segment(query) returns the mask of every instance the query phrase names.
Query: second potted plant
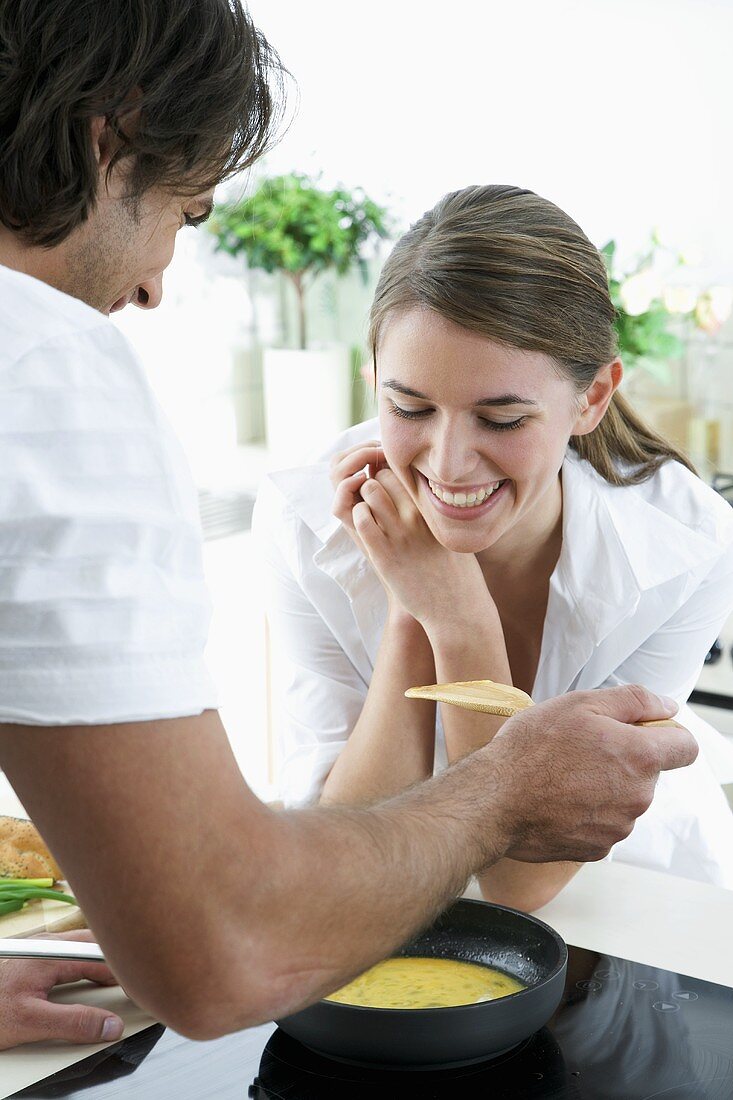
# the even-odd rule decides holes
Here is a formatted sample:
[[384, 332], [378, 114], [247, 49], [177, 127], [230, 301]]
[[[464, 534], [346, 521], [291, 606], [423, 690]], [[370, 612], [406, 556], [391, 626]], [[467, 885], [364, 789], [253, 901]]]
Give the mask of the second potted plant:
[[277, 461], [298, 461], [319, 440], [325, 442], [350, 424], [352, 382], [348, 347], [308, 348], [306, 291], [319, 275], [330, 270], [343, 276], [356, 267], [366, 276], [365, 248], [370, 241], [388, 237], [387, 212], [358, 190], [323, 190], [306, 175], [289, 174], [264, 180], [251, 195], [238, 202], [219, 205], [210, 224], [219, 249], [244, 260], [249, 268], [282, 275], [294, 293], [297, 322], [297, 348], [266, 348], [263, 363], [266, 430], [269, 448]]

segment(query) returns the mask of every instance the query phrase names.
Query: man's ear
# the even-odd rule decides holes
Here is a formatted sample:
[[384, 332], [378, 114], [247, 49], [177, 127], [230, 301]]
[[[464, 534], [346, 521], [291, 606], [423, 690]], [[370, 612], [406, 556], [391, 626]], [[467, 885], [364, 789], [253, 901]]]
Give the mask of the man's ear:
[[94, 153], [100, 171], [104, 171], [108, 166], [117, 145], [115, 137], [110, 128], [107, 119], [103, 116], [96, 116], [91, 121], [91, 140]]
[[588, 389], [580, 396], [581, 410], [572, 429], [571, 435], [584, 435], [593, 431], [601, 421], [607, 409], [612, 397], [623, 377], [623, 367], [619, 357], [600, 368]]
[[142, 89], [135, 87], [125, 98], [124, 103], [117, 114], [117, 127], [110, 125], [109, 119], [104, 116], [95, 116], [91, 122], [91, 137], [92, 145], [100, 171], [106, 170], [112, 158], [119, 148], [121, 143], [119, 132], [121, 128], [125, 134], [133, 134], [139, 122], [142, 97]]

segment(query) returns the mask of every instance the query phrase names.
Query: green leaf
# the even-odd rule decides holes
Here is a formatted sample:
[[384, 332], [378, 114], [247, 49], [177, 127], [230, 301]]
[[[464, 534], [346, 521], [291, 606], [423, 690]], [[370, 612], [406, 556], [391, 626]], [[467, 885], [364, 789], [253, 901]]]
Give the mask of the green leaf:
[[341, 187], [331, 191], [319, 188], [316, 181], [302, 174], [293, 173], [264, 180], [252, 195], [238, 202], [219, 204], [208, 226], [218, 249], [243, 260], [249, 268], [296, 273], [309, 269], [320, 272], [331, 269], [343, 275], [355, 267], [363, 270], [364, 250], [370, 241], [389, 236], [392, 226], [386, 210], [369, 199], [359, 187], [350, 192]]

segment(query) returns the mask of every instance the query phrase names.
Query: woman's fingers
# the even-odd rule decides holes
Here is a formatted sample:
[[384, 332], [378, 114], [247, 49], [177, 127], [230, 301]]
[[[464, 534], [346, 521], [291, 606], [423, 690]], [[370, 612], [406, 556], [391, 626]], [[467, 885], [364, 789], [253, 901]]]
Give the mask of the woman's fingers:
[[[337, 483], [332, 512], [351, 532], [355, 534], [354, 509], [362, 500], [368, 504], [374, 521], [384, 533], [393, 536], [408, 536], [415, 531], [415, 522], [421, 523], [420, 513], [410, 495], [395, 474], [387, 467], [379, 470], [376, 477], [368, 478], [361, 464], [364, 454], [364, 449], [352, 453], [348, 462], [360, 464], [358, 470], [343, 478]], [[336, 468], [340, 473], [350, 467], [339, 463]]]
[[331, 459], [330, 474], [332, 485], [336, 488], [341, 481], [368, 467], [372, 473], [384, 464], [384, 456], [380, 444], [376, 441], [370, 441], [358, 445], [336, 455]]
[[[335, 490], [332, 512], [342, 523], [362, 551], [377, 566], [376, 556], [383, 560], [382, 565], [389, 569], [387, 563], [402, 552], [406, 541], [414, 538], [424, 524], [420, 513], [406, 488], [386, 464], [379, 441], [367, 441], [334, 456], [331, 465], [331, 477]], [[369, 477], [365, 467], [373, 474]]]
[[389, 469], [384, 452], [381, 445], [375, 449], [376, 458], [374, 462], [370, 462], [368, 466], [368, 476], [372, 478], [376, 477], [379, 471], [385, 469]]
[[361, 499], [360, 490], [366, 479], [365, 473], [362, 470], [340, 481], [337, 485], [331, 512], [348, 528], [352, 529], [352, 510]]
[[385, 490], [393, 504], [397, 514], [403, 524], [407, 524], [419, 516], [419, 511], [404, 485], [390, 468], [386, 467], [376, 474], [375, 481]]
[[374, 564], [374, 557], [379, 555], [385, 543], [385, 536], [376, 519], [368, 503], [361, 501], [353, 509], [352, 518], [357, 538], [362, 544]]
[[394, 531], [395, 525], [400, 523], [400, 516], [388, 490], [375, 479], [367, 479], [363, 472], [341, 481], [334, 498], [333, 513], [353, 533], [356, 529], [356, 509], [362, 516], [366, 507], [374, 522], [386, 533]]
[[367, 503], [376, 522], [383, 532], [388, 534], [392, 531], [395, 525], [401, 522], [400, 514], [388, 488], [380, 480], [371, 478], [364, 481], [361, 486], [361, 497]]

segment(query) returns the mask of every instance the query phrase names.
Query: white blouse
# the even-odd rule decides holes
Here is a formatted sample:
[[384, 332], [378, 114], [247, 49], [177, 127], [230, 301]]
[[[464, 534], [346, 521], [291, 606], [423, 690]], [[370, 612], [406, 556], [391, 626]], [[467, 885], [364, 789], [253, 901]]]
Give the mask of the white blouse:
[[[570, 449], [563, 466], [563, 544], [551, 581], [540, 657], [532, 696], [538, 702], [571, 691], [638, 682], [681, 703], [680, 721], [696, 735], [702, 751], [693, 767], [661, 775], [653, 803], [628, 838], [614, 848], [611, 857], [733, 888], [733, 818], [719, 784], [733, 781], [733, 750], [717, 731], [684, 706], [696, 682], [706, 653], [733, 607], [733, 509], [709, 487], [677, 462], [667, 462], [650, 480], [638, 486], [612, 487]], [[379, 438], [379, 421], [372, 420], [344, 432], [318, 465], [270, 474], [259, 493], [253, 527], [266, 564], [267, 604], [272, 646], [274, 717], [280, 754], [281, 794], [287, 805], [303, 805], [316, 799], [329, 772], [361, 714], [386, 620], [386, 598], [378, 576], [331, 511], [333, 495], [327, 461], [330, 455], [365, 440]], [[439, 715], [436, 724], [436, 771], [447, 765], [444, 738]]]

